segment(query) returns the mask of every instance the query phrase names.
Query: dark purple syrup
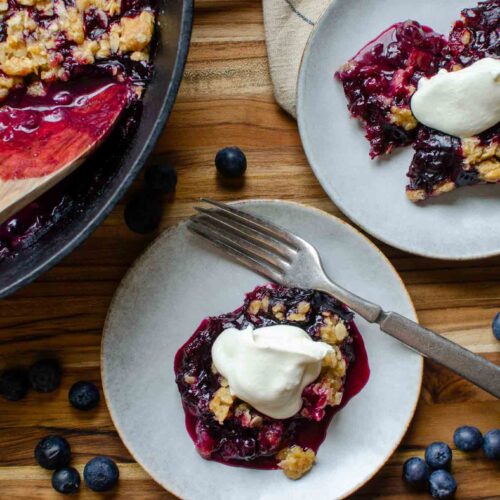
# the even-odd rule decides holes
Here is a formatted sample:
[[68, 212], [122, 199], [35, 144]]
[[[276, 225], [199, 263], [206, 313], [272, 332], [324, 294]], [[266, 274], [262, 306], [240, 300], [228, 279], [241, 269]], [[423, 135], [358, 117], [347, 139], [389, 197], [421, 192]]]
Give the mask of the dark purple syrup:
[[51, 174], [90, 149], [107, 135], [117, 118], [130, 101], [135, 98], [133, 93], [125, 83], [119, 83], [108, 77], [80, 78], [69, 83], [56, 83], [48, 88], [46, 95], [34, 97], [26, 94], [23, 90], [12, 92], [0, 108], [0, 178], [5, 181], [40, 177]]

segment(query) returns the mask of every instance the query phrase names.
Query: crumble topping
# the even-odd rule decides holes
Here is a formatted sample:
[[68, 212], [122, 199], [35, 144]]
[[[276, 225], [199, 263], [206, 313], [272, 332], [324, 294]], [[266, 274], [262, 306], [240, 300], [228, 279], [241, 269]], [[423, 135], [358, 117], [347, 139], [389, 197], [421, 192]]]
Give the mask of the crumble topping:
[[465, 45], [469, 45], [471, 41], [472, 37], [471, 32], [467, 29], [465, 29], [462, 34], [461, 33], [460, 39], [464, 46]]
[[455, 189], [456, 188], [456, 184], [452, 181], [447, 181], [442, 184], [435, 187], [434, 192], [433, 194], [437, 195], [446, 193], [451, 191]]
[[462, 139], [462, 148], [465, 158], [466, 165], [475, 165], [487, 160], [494, 160], [495, 158], [500, 158], [500, 142], [494, 142], [483, 144], [478, 137], [474, 137], [470, 138]]
[[123, 17], [120, 22], [119, 39], [119, 49], [122, 53], [131, 52], [141, 52], [147, 47], [152, 37], [154, 25], [154, 18], [151, 12], [147, 11], [143, 11], [140, 15], [133, 17]]
[[[149, 45], [153, 34], [154, 24], [154, 12], [145, 9], [138, 15], [118, 17], [121, 9], [121, 0], [76, 0], [75, 6], [67, 6], [64, 0], [18, 0], [17, 4], [20, 10], [5, 14], [5, 37], [0, 43], [0, 100], [5, 98], [12, 89], [24, 82], [33, 89], [36, 95], [40, 95], [39, 82], [52, 82], [56, 80], [68, 80], [71, 75], [71, 65], [89, 65], [100, 59], [104, 59], [114, 55], [128, 55], [134, 61], [147, 61], [149, 57]], [[43, 13], [43, 18], [39, 19], [30, 9], [34, 7]], [[8, 11], [8, 4], [0, 1], [0, 11]]]
[[311, 306], [308, 302], [302, 301], [297, 306], [295, 311], [292, 309], [287, 315], [287, 320], [296, 322], [305, 321], [307, 313], [311, 310]]
[[234, 401], [234, 397], [232, 396], [228, 387], [220, 387], [214, 394], [213, 398], [210, 402], [209, 407], [218, 423], [222, 425], [224, 421], [229, 414]]
[[428, 197], [427, 192], [423, 189], [409, 189], [405, 192], [409, 200], [416, 203], [416, 202], [423, 201]]
[[492, 159], [481, 162], [476, 168], [479, 174], [480, 179], [490, 183], [499, 182], [500, 180], [500, 161], [497, 159]]
[[262, 427], [263, 421], [263, 417], [253, 411], [251, 407], [245, 403], [240, 403], [236, 408], [234, 414], [235, 418], [239, 419], [242, 427], [249, 428], [257, 428]]
[[[410, 108], [394, 106], [392, 106], [390, 110], [390, 121], [391, 123], [401, 127], [407, 131], [411, 131], [417, 127], [418, 123], [413, 114]], [[415, 90], [414, 87], [412, 94]]]
[[283, 320], [285, 316], [284, 317], [285, 308], [284, 304], [280, 303], [278, 304], [277, 304], [272, 307], [272, 311], [275, 317], [279, 320]]
[[340, 319], [338, 315], [332, 315], [328, 312], [329, 313], [323, 313], [324, 319], [323, 326], [320, 327], [321, 340], [331, 345], [335, 345], [342, 342], [348, 336], [348, 332], [344, 322]]
[[462, 149], [464, 156], [465, 170], [476, 169], [481, 180], [487, 182], [500, 182], [500, 141], [493, 141], [484, 143], [477, 137], [462, 139]]
[[261, 310], [262, 301], [260, 300], [255, 300], [251, 301], [247, 309], [250, 314], [255, 315]]
[[278, 467], [280, 467], [288, 478], [295, 480], [300, 478], [311, 469], [314, 464], [316, 456], [312, 450], [308, 449], [304, 449], [297, 445], [281, 450], [277, 455], [278, 461]]

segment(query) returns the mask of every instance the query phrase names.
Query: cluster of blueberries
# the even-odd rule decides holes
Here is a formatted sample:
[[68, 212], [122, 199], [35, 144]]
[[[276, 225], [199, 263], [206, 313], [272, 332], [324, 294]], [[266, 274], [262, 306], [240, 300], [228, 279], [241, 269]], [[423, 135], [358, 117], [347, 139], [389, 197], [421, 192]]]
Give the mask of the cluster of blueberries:
[[[81, 480], [79, 472], [73, 467], [69, 466], [71, 458], [71, 449], [67, 440], [60, 436], [51, 435], [44, 438], [38, 443], [35, 449], [35, 458], [38, 464], [42, 467], [49, 470], [54, 470], [52, 477], [52, 485], [55, 490], [64, 494], [76, 493], [80, 489]], [[111, 490], [117, 483], [119, 478], [119, 470], [115, 462], [107, 456], [97, 456], [89, 461], [85, 466], [83, 471], [84, 481], [91, 490], [98, 492], [103, 492]]]
[[[0, 393], [7, 401], [17, 401], [25, 397], [30, 389], [43, 393], [53, 392], [60, 386], [62, 370], [58, 361], [51, 359], [43, 359], [36, 362], [27, 370], [19, 368], [6, 370], [0, 376]], [[77, 470], [69, 465], [71, 454], [69, 443], [63, 437], [51, 435], [42, 439], [35, 448], [35, 459], [41, 467], [54, 471], [52, 478], [52, 485], [55, 490], [61, 493], [72, 493], [78, 491], [81, 483], [80, 476]], [[98, 456], [89, 461], [84, 468], [84, 479], [89, 488], [95, 491], [107, 491], [114, 487], [118, 481], [119, 473], [117, 465], [108, 457]], [[99, 404], [100, 394], [96, 385], [88, 381], [79, 381], [71, 386], [68, 395], [69, 403], [76, 409], [86, 411], [93, 409]]]
[[[165, 164], [152, 165], [147, 168], [144, 175], [144, 187], [125, 205], [124, 218], [129, 229], [140, 234], [147, 234], [157, 229], [161, 221], [163, 209], [163, 196], [174, 193], [177, 183], [177, 176], [176, 171], [172, 166]], [[244, 153], [238, 147], [227, 147], [220, 150], [215, 157], [216, 168], [221, 177], [227, 179], [240, 179], [244, 174], [247, 167], [247, 161]]]
[[[58, 361], [51, 359], [43, 359], [36, 362], [27, 370], [20, 368], [9, 369], [3, 372], [0, 376], [0, 393], [7, 401], [17, 401], [23, 399], [27, 394], [31, 388], [37, 392], [44, 393], [54, 392], [60, 385], [62, 369]], [[68, 398], [71, 405], [75, 408], [81, 410], [88, 410], [94, 408], [99, 402], [100, 397], [98, 388], [93, 383], [86, 381], [78, 381], [69, 390]]]
[[[440, 499], [452, 498], [457, 490], [457, 482], [450, 472], [452, 457], [452, 450], [445, 442], [433, 442], [425, 449], [425, 461], [418, 457], [412, 457], [405, 461], [403, 468], [403, 478], [408, 484], [417, 489], [422, 490], [428, 489], [432, 497]], [[500, 460], [500, 429], [491, 430], [483, 436], [477, 427], [470, 426], [463, 426], [456, 429], [453, 436], [453, 441], [457, 449], [466, 452], [476, 451], [482, 447], [487, 458], [494, 460]]]

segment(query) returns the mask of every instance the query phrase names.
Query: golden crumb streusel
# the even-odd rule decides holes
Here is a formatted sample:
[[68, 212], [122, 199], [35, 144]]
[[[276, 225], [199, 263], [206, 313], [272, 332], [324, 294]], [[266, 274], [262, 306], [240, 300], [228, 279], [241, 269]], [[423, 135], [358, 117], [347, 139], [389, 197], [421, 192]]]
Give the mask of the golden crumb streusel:
[[462, 148], [464, 156], [465, 170], [476, 169], [480, 179], [485, 182], [500, 182], [500, 142], [496, 141], [487, 144], [483, 144], [477, 136], [472, 138], [467, 138], [462, 140]]
[[[149, 48], [154, 28], [154, 13], [147, 9], [129, 16], [119, 16], [121, 9], [121, 0], [76, 0], [74, 7], [67, 5], [64, 0], [17, 0], [18, 9], [9, 13], [9, 5], [5, 0], [0, 0], [0, 22], [3, 22], [5, 34], [0, 42], [0, 100], [4, 99], [12, 89], [23, 83], [28, 84], [28, 92], [38, 96], [40, 92], [40, 81], [49, 83], [58, 80], [67, 81], [71, 76], [68, 60], [73, 65], [91, 65], [97, 60], [126, 55], [133, 61], [147, 61], [149, 57]], [[86, 34], [85, 17], [90, 15], [97, 19], [105, 28]], [[36, 8], [37, 16], [32, 12]]]
[[285, 475], [289, 478], [295, 480], [299, 479], [311, 469], [315, 462], [316, 456], [313, 450], [305, 449], [297, 445], [291, 447], [285, 448], [277, 454], [278, 463], [278, 467], [282, 469]]
[[401, 127], [406, 131], [410, 131], [416, 128], [418, 123], [410, 109], [405, 107], [392, 106], [391, 108], [390, 119], [391, 123]]
[[219, 424], [222, 424], [229, 414], [232, 406], [234, 402], [234, 398], [231, 393], [229, 387], [220, 387], [214, 394], [212, 399], [209, 404], [209, 408], [213, 413], [215, 418]]

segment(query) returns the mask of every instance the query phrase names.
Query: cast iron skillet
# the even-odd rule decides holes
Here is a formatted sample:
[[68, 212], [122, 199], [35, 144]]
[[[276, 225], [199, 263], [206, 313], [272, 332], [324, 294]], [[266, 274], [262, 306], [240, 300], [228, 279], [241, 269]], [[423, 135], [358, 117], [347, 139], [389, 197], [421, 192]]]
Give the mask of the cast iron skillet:
[[159, 0], [159, 10], [157, 32], [157, 43], [153, 55], [155, 68], [154, 75], [143, 98], [143, 109], [138, 128], [124, 150], [110, 160], [100, 161], [98, 165], [84, 165], [85, 172], [76, 174], [98, 179], [98, 188], [90, 182], [87, 191], [83, 190], [69, 212], [32, 246], [24, 249], [13, 259], [7, 259], [0, 263], [0, 297], [4, 297], [30, 282], [50, 268], [79, 245], [93, 232], [122, 196], [139, 172], [158, 139], [173, 106], [182, 76], [189, 46], [192, 24], [194, 0]]

